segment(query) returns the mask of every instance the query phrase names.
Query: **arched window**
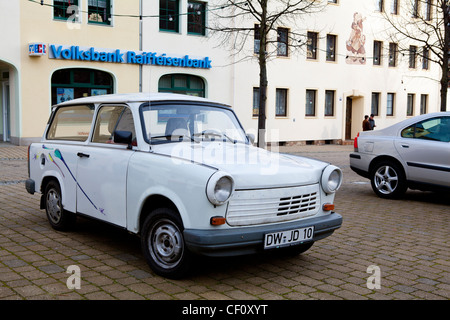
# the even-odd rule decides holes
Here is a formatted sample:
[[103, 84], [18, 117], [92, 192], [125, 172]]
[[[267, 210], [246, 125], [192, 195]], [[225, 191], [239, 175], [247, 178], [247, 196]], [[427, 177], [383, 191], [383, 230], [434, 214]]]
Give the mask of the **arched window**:
[[168, 92], [205, 97], [205, 85], [203, 79], [197, 76], [192, 75], [180, 74], [172, 74], [168, 75], [165, 75], [160, 78], [158, 86], [158, 92]]
[[71, 69], [64, 69], [58, 70], [53, 73], [51, 81], [52, 91], [52, 105], [77, 98], [105, 94], [109, 94], [113, 92], [113, 78], [109, 73], [92, 69], [75, 68]]

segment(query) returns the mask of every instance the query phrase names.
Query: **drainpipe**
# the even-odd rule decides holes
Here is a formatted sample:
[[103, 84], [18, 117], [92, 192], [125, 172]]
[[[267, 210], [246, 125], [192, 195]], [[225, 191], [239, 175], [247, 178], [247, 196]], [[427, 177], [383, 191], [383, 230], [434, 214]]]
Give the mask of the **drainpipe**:
[[[143, 46], [142, 42], [143, 22], [142, 16], [143, 12], [143, 0], [139, 0], [139, 51], [142, 51], [142, 46]], [[139, 92], [142, 92], [142, 81], [143, 65], [141, 64], [139, 64]]]

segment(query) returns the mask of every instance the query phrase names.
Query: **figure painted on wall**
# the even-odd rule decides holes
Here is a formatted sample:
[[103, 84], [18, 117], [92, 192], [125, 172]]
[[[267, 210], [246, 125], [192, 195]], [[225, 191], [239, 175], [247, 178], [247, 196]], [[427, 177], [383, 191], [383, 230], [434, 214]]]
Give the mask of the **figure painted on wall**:
[[353, 21], [351, 25], [351, 33], [349, 38], [346, 43], [347, 53], [346, 60], [348, 64], [366, 64], [366, 57], [365, 46], [364, 48], [366, 38], [363, 32], [363, 21], [365, 20], [359, 12], [355, 12], [353, 16]]

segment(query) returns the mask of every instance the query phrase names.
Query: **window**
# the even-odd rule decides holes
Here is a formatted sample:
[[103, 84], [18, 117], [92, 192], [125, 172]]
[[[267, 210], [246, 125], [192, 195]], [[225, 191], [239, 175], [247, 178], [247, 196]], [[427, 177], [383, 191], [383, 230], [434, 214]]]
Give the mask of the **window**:
[[388, 116], [392, 116], [394, 115], [394, 111], [395, 95], [394, 93], [388, 93], [387, 96], [387, 106], [386, 115]]
[[261, 36], [260, 32], [260, 28], [259, 24], [255, 24], [254, 27], [254, 52], [255, 54], [259, 54], [260, 44]]
[[306, 90], [306, 96], [305, 115], [308, 116], [315, 116], [316, 104], [316, 90]]
[[66, 20], [74, 14], [74, 10], [72, 10], [71, 6], [78, 6], [78, 0], [69, 1], [67, 0], [57, 0], [53, 1], [53, 9], [54, 19], [62, 20]]
[[373, 54], [373, 65], [381, 65], [382, 49], [382, 42], [380, 41], [374, 41]]
[[92, 120], [94, 113], [94, 105], [77, 105], [75, 106], [71, 106], [58, 108], [47, 133], [47, 139], [52, 140], [61, 140], [78, 141], [82, 142], [87, 140], [90, 132]]
[[253, 111], [252, 113], [253, 117], [258, 117], [259, 115], [259, 110], [260, 92], [259, 87], [254, 87], [253, 90]]
[[420, 105], [420, 114], [426, 114], [427, 112], [428, 96], [427, 94], [421, 94]]
[[381, 12], [383, 12], [384, 2], [383, 0], [376, 0], [375, 3], [376, 7], [375, 10]]
[[419, 0], [412, 0], [412, 17], [414, 18], [418, 18], [419, 16]]
[[96, 23], [110, 25], [111, 23], [111, 7], [110, 0], [88, 0], [88, 19], [89, 23]]
[[190, 34], [205, 35], [205, 21], [206, 4], [201, 2], [188, 2], [188, 33]]
[[178, 32], [179, 30], [179, 0], [160, 0], [160, 7], [159, 16], [160, 14], [159, 20], [160, 30]]
[[336, 37], [338, 36], [329, 34], [327, 36], [327, 43], [326, 60], [329, 61], [336, 61]]
[[378, 92], [372, 92], [371, 110], [371, 114], [374, 114], [374, 116], [378, 116], [379, 115], [379, 111], [380, 93]]
[[79, 68], [75, 68], [73, 69], [64, 69], [58, 70], [53, 73], [51, 81], [52, 91], [52, 104], [54, 105], [72, 99], [89, 96], [113, 93], [113, 80], [110, 74], [99, 70]]
[[399, 13], [398, 9], [399, 3], [398, 5], [398, 0], [391, 0], [391, 14], [393, 14], [397, 15]]
[[286, 28], [278, 28], [277, 31], [278, 36], [277, 37], [277, 55], [280, 56], [288, 56], [288, 34], [289, 30]]
[[286, 117], [287, 115], [287, 94], [288, 90], [286, 89], [278, 89], [277, 87], [276, 92], [276, 116], [281, 117]]
[[331, 90], [326, 90], [325, 93], [325, 116], [334, 116], [335, 95], [335, 91]]
[[432, 8], [432, 0], [425, 0], [425, 4], [424, 17], [426, 21], [431, 21], [432, 13], [431, 14]]
[[410, 46], [409, 49], [409, 68], [411, 68], [415, 69], [416, 67], [416, 61], [417, 47], [415, 46]]
[[407, 116], [413, 116], [414, 114], [414, 108], [415, 94], [409, 93], [408, 92], [407, 99]]
[[307, 35], [307, 59], [316, 60], [317, 58], [317, 49], [318, 33], [312, 32], [308, 32]]
[[450, 117], [438, 117], [436, 118], [428, 119], [421, 122], [415, 124], [402, 130], [401, 135], [404, 138], [410, 138], [430, 140], [437, 141], [446, 142], [446, 143], [450, 142]]
[[428, 50], [425, 46], [423, 49], [422, 60], [422, 69], [427, 70], [429, 69], [429, 48]]
[[397, 44], [395, 43], [389, 43], [389, 67], [396, 67], [397, 63]]
[[132, 141], [136, 138], [134, 122], [131, 110], [129, 108], [122, 106], [105, 106], [100, 108], [96, 121], [92, 142], [101, 143], [114, 143], [114, 131], [128, 131], [132, 133]]
[[158, 86], [158, 92], [169, 92], [190, 95], [196, 96], [205, 97], [205, 85], [203, 79], [199, 77], [191, 75], [179, 74], [173, 74], [169, 75], [165, 75], [160, 78]]

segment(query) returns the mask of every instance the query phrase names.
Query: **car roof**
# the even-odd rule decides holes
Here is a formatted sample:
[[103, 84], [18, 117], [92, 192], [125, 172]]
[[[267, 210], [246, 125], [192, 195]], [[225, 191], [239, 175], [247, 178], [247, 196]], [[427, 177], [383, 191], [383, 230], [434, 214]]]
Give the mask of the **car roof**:
[[432, 113], [424, 114], [410, 118], [404, 120], [382, 129], [370, 131], [364, 131], [360, 132], [360, 135], [397, 135], [399, 131], [407, 127], [416, 123], [424, 120], [441, 116], [450, 116], [450, 110], [445, 112], [436, 112]]
[[91, 104], [114, 103], [152, 102], [161, 101], [196, 102], [209, 103], [216, 104], [229, 107], [228, 105], [204, 98], [200, 97], [181, 94], [169, 93], [124, 93], [122, 94], [112, 94], [93, 96], [79, 98], [57, 104], [56, 106], [63, 106], [77, 104]]

